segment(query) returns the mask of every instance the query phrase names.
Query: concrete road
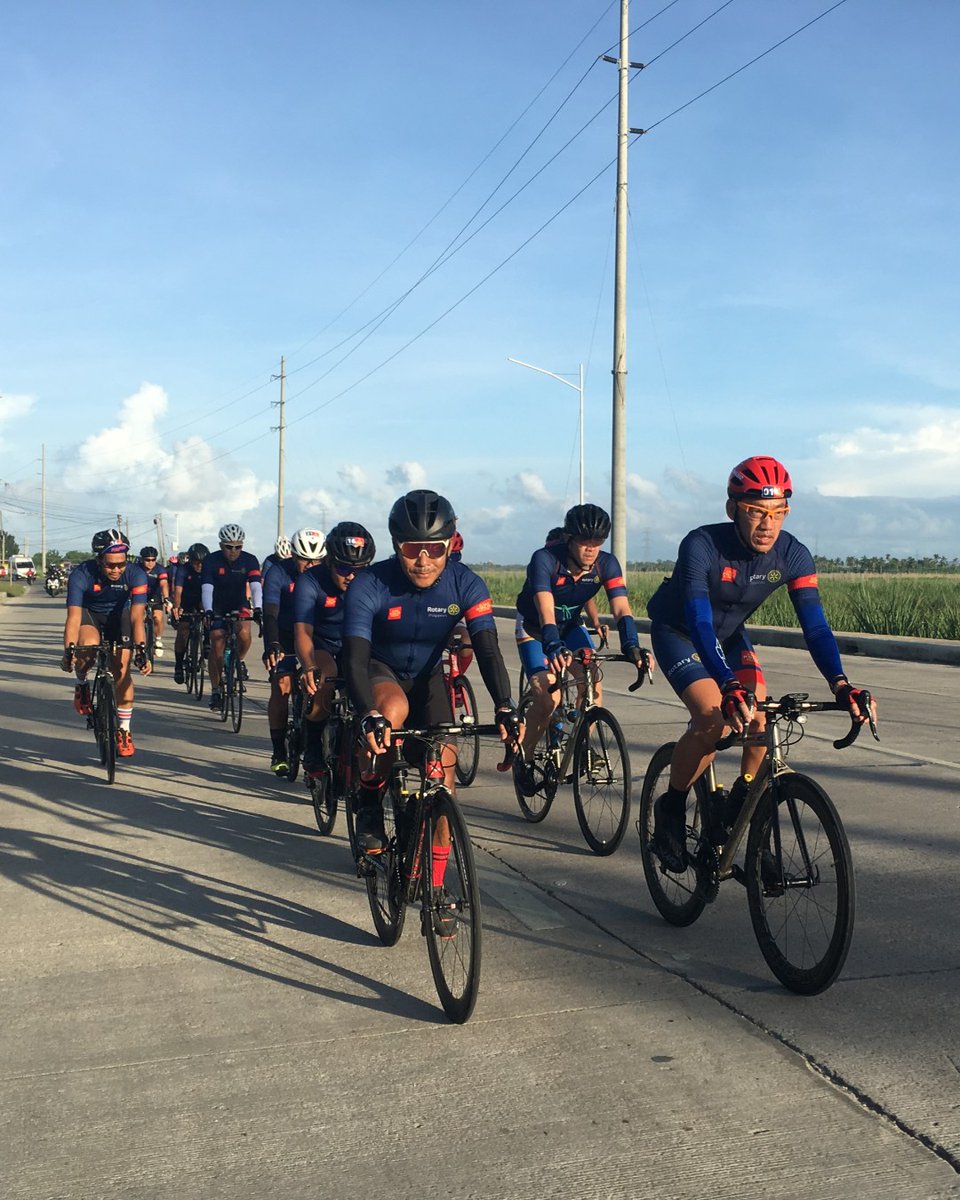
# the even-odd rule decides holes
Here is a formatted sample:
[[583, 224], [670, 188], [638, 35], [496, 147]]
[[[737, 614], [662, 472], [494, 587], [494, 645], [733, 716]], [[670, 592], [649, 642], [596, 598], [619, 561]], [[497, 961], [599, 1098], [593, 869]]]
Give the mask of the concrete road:
[[[841, 809], [853, 849], [859, 900], [853, 947], [839, 982], [815, 999], [787, 994], [771, 976], [753, 938], [744, 891], [731, 881], [695, 926], [679, 931], [661, 921], [646, 893], [634, 831], [611, 859], [591, 856], [580, 836], [567, 787], [542, 825], [527, 825], [487, 746], [476, 785], [461, 794], [482, 869], [485, 951], [480, 1001], [468, 1026], [450, 1026], [439, 1007], [415, 921], [392, 950], [377, 942], [340, 825], [329, 840], [317, 837], [304, 790], [269, 777], [264, 682], [252, 683], [250, 716], [237, 736], [173, 684], [170, 658], [139, 688], [133, 729], [138, 751], [108, 787], [57, 661], [62, 605], [37, 592], [0, 608], [0, 716], [4, 766], [0, 792], [1, 1176], [5, 1199], [335, 1198], [379, 1192], [392, 1197], [960, 1197], [959, 851], [960, 847], [960, 672], [859, 658], [847, 666], [881, 698], [883, 743], [832, 750], [841, 718], [814, 720], [790, 762], [820, 779]], [[650, 752], [681, 729], [681, 711], [663, 683], [628, 697], [626, 669], [611, 669], [606, 696], [628, 731], [636, 799]], [[771, 648], [761, 654], [772, 690], [822, 690], [803, 652]], [[515, 661], [505, 621], [501, 632], [509, 662]]]

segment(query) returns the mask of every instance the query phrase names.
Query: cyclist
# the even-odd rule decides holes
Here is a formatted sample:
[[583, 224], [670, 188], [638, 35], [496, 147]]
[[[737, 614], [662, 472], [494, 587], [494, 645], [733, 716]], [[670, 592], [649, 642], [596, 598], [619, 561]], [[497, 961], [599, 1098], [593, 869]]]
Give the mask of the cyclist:
[[[726, 510], [729, 521], [695, 528], [681, 542], [672, 576], [664, 580], [648, 604], [653, 648], [666, 678], [690, 712], [690, 723], [673, 752], [668, 791], [655, 801], [654, 850], [668, 871], [679, 872], [685, 868], [685, 808], [688, 791], [714, 758], [715, 746], [726, 730], [759, 732], [764, 726], [764, 715], [754, 711], [755, 699], [764, 699], [766, 688], [760, 664], [744, 625], [767, 596], [786, 585], [811, 656], [838, 699], [860, 723], [867, 719], [864, 690], [850, 684], [843, 669], [836, 641], [822, 608], [815, 565], [809, 550], [783, 528], [793, 484], [785, 467], [771, 456], [750, 456], [733, 468], [728, 480]], [[723, 822], [729, 828], [735, 822], [752, 776], [759, 768], [765, 748], [750, 744], [742, 750], [741, 773], [727, 797]]]
[[[607, 645], [607, 631], [600, 619], [599, 611], [595, 598], [591, 597], [583, 604], [583, 621], [586, 626], [599, 641], [601, 648]], [[552, 528], [547, 535], [543, 546], [548, 549], [563, 543], [565, 539], [563, 526]]]
[[[211, 685], [210, 709], [218, 709], [221, 703], [220, 688], [225, 640], [223, 616], [231, 612], [239, 612], [242, 619], [251, 617], [259, 623], [262, 615], [262, 581], [259, 561], [254, 555], [243, 550], [245, 532], [239, 524], [229, 523], [220, 528], [218, 537], [220, 548], [207, 556], [203, 562], [201, 577], [202, 604], [210, 631], [210, 651], [208, 659], [208, 669]], [[251, 645], [250, 620], [242, 620], [237, 631], [239, 658], [239, 678], [242, 685], [247, 676], [244, 659]]]
[[187, 562], [178, 565], [171, 618], [176, 628], [174, 681], [182, 685], [185, 679], [184, 664], [189, 634], [190, 616], [203, 612], [201, 589], [202, 565], [209, 553], [208, 546], [198, 542], [192, 544], [185, 553]]
[[[481, 674], [494, 703], [502, 740], [516, 741], [522, 731], [500, 650], [489, 591], [483, 580], [461, 562], [449, 562], [449, 550], [457, 519], [449, 501], [432, 490], [418, 489], [399, 497], [390, 511], [388, 525], [396, 556], [373, 565], [356, 579], [348, 591], [345, 609], [343, 667], [349, 694], [361, 718], [360, 730], [366, 744], [358, 794], [356, 832], [360, 847], [375, 854], [385, 845], [382, 803], [386, 764], [381, 756], [390, 744], [390, 729], [402, 727], [408, 718], [421, 727], [451, 722], [450, 706], [440, 663], [452, 629], [465, 618]], [[450, 752], [444, 774], [446, 786], [453, 791], [455, 754]], [[435, 856], [440, 876], [435, 885], [442, 885], [443, 856]], [[441, 830], [439, 846], [449, 845], [448, 836]]]
[[142, 567], [128, 561], [129, 547], [122, 533], [115, 528], [98, 532], [92, 539], [93, 558], [76, 566], [68, 576], [67, 613], [63, 635], [64, 654], [61, 665], [65, 673], [75, 666], [76, 678], [73, 707], [83, 716], [92, 712], [90, 687], [86, 677], [93, 661], [90, 648], [99, 644], [104, 636], [119, 645], [112, 655], [112, 668], [116, 686], [118, 719], [117, 752], [122, 757], [131, 756], [135, 750], [130, 731], [134, 702], [134, 686], [130, 668], [132, 643], [134, 660], [142, 674], [150, 674], [151, 667], [146, 657], [145, 636], [145, 612], [149, 584]]
[[289, 699], [297, 670], [297, 660], [294, 650], [294, 601], [295, 585], [304, 571], [319, 564], [324, 555], [325, 537], [320, 530], [305, 528], [297, 531], [290, 540], [292, 556], [276, 560], [266, 573], [263, 584], [264, 644], [263, 662], [268, 671], [271, 689], [268, 704], [268, 724], [272, 746], [271, 771], [278, 776], [285, 776], [289, 769], [286, 753], [286, 729], [289, 713]]
[[374, 539], [363, 525], [345, 520], [332, 528], [326, 537], [324, 562], [301, 575], [294, 592], [294, 637], [297, 656], [301, 667], [301, 682], [306, 698], [305, 718], [303, 726], [304, 746], [303, 764], [305, 776], [313, 775], [322, 768], [322, 735], [329, 715], [333, 689], [327, 680], [339, 674], [345, 593], [359, 572], [372, 562], [376, 552]]
[[175, 569], [158, 564], [158, 550], [152, 546], [143, 546], [139, 552], [140, 564], [147, 576], [149, 588], [147, 599], [148, 617], [153, 621], [155, 634], [154, 649], [154, 658], [163, 658], [164, 649], [162, 637], [164, 614], [170, 602], [171, 591], [169, 585], [170, 571]]
[[281, 534], [276, 540], [273, 552], [266, 557], [261, 565], [261, 572], [264, 583], [266, 580], [267, 572], [276, 564], [290, 560], [293, 553], [291, 539]]
[[[524, 756], [515, 760], [514, 768], [517, 785], [524, 794], [533, 794], [537, 785], [532, 770], [533, 751], [543, 734], [558, 703], [558, 694], [550, 690], [569, 661], [570, 651], [593, 648], [593, 644], [581, 621], [581, 608], [604, 587], [618, 630], [622, 654], [634, 663], [640, 673], [652, 673], [654, 666], [650, 653], [640, 647], [635, 621], [632, 615], [621, 565], [613, 554], [600, 549], [611, 529], [611, 518], [601, 507], [589, 503], [572, 506], [565, 516], [562, 541], [552, 542], [535, 552], [527, 568], [526, 580], [517, 599], [518, 621], [518, 651], [534, 697], [529, 710], [523, 746]], [[571, 665], [579, 686], [584, 684], [583, 668], [578, 664]], [[602, 694], [598, 685], [597, 700], [602, 704]]]

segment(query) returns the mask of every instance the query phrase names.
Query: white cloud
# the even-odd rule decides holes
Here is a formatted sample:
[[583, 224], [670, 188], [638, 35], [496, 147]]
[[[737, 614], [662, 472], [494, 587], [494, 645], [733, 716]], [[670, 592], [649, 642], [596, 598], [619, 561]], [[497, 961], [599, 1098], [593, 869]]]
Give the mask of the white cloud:
[[876, 415], [887, 418], [884, 425], [865, 425], [846, 433], [826, 433], [819, 438], [820, 453], [815, 468], [818, 477], [817, 491], [827, 496], [954, 496], [960, 493], [960, 412], [928, 406], [923, 408], [880, 410]]
[[338, 469], [337, 474], [344, 487], [361, 495], [369, 494], [370, 486], [365, 471], [359, 465], [351, 464], [345, 464]]
[[524, 471], [515, 476], [512, 482], [517, 486], [524, 497], [537, 503], [554, 505], [560, 503], [551, 494], [540, 476], [532, 472]]
[[[0, 428], [7, 423], [24, 416], [30, 411], [35, 402], [35, 397], [25, 394], [5, 394], [0, 396]], [[4, 440], [0, 436], [0, 448], [4, 445]]]
[[385, 476], [387, 483], [395, 486], [401, 494], [411, 490], [425, 488], [427, 476], [425, 469], [417, 462], [403, 462], [387, 470]]

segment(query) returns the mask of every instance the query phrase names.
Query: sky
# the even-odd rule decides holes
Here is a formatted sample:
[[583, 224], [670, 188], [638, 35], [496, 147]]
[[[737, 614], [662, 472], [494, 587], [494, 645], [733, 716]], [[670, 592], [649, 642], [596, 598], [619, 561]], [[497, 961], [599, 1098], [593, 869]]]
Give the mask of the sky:
[[[600, 57], [617, 51], [620, 4], [606, 0], [413, 0], [229, 2], [13, 0], [5, 9], [0, 65], [0, 501], [4, 524], [32, 553], [41, 546], [41, 456], [45, 464], [47, 547], [67, 551], [122, 515], [135, 546], [155, 541], [159, 514], [167, 542], [215, 541], [221, 523], [243, 524], [254, 552], [268, 553], [278, 529], [280, 359], [284, 359], [284, 531], [354, 519], [367, 525], [386, 554], [388, 508], [410, 487], [432, 487], [452, 500], [470, 561], [523, 563], [579, 496], [578, 390], [507, 360], [514, 357], [574, 383], [583, 364], [585, 498], [610, 508], [617, 68]], [[773, 454], [786, 462], [796, 487], [788, 527], [819, 555], [960, 555], [960, 154], [958, 150], [960, 7], [954, 0], [841, 0], [718, 0], [632, 0], [630, 60], [647, 65], [630, 80], [630, 146], [627, 290], [628, 560], [671, 558], [687, 529], [723, 518], [726, 475], [747, 454]]]

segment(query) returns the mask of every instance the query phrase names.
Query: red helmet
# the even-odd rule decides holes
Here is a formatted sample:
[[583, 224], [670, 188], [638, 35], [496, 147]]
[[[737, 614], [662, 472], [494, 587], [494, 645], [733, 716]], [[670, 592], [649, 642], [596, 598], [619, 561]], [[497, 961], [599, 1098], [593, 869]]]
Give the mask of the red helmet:
[[727, 489], [728, 497], [734, 499], [788, 499], [792, 494], [792, 483], [789, 473], [781, 463], [770, 456], [760, 455], [749, 457], [734, 467], [729, 477]]
[[462, 536], [458, 531], [453, 534], [450, 545], [450, 553], [462, 552], [464, 545]]

